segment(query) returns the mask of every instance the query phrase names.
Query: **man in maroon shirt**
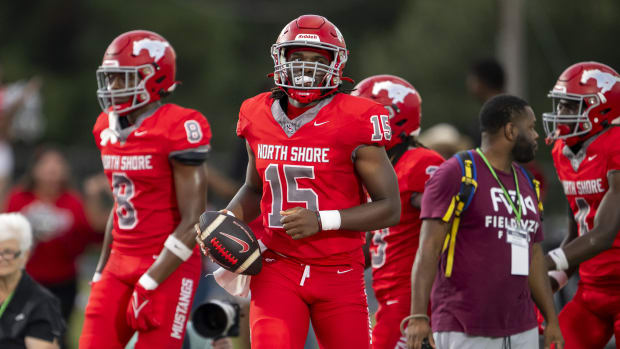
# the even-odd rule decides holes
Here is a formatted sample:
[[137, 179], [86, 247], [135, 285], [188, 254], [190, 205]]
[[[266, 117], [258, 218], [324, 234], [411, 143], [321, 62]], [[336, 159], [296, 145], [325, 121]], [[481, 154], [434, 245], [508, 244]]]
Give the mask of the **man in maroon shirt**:
[[[527, 162], [533, 159], [536, 148], [535, 116], [527, 102], [514, 96], [500, 95], [489, 100], [482, 108], [480, 115], [482, 138], [481, 148], [470, 151], [473, 170], [476, 174], [477, 188], [468, 208], [461, 217], [457, 232], [451, 231], [449, 243], [444, 245], [454, 214], [455, 199], [461, 185], [462, 170], [458, 159], [454, 157], [442, 164], [426, 184], [422, 204], [422, 223], [420, 244], [412, 272], [412, 302], [407, 331], [409, 348], [421, 348], [422, 339], [427, 338], [436, 348], [538, 348], [538, 332], [532, 297], [543, 313], [548, 323], [545, 333], [546, 349], [553, 341], [559, 349], [563, 345], [540, 244], [543, 237], [537, 195], [526, 174], [514, 161]], [[430, 294], [432, 309], [432, 336], [427, 311]]]

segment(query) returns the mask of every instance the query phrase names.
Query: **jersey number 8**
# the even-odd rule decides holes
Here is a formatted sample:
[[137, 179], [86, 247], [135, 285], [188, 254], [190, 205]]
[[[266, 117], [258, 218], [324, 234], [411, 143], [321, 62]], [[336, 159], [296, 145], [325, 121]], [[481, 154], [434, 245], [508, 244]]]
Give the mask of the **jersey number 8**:
[[137, 225], [138, 219], [136, 210], [131, 201], [135, 193], [135, 186], [129, 177], [124, 173], [120, 173], [114, 172], [112, 176], [113, 195], [116, 203], [116, 214], [118, 221], [119, 228], [127, 230], [132, 229]]

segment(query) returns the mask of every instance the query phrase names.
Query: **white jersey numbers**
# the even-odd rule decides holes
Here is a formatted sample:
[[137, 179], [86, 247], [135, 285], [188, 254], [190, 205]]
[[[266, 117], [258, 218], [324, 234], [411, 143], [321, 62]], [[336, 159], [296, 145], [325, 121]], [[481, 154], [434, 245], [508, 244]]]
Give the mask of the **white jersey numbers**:
[[184, 123], [188, 142], [193, 144], [198, 142], [202, 139], [203, 135], [201, 129], [201, 128], [198, 122], [194, 120], [189, 120]]
[[[282, 165], [286, 186], [286, 201], [289, 203], [303, 203], [309, 211], [318, 211], [318, 195], [311, 188], [299, 188], [297, 180], [301, 178], [315, 179], [314, 166]], [[269, 227], [276, 228], [282, 228], [280, 221], [282, 217], [280, 213], [283, 208], [283, 188], [280, 173], [280, 167], [276, 164], [270, 164], [265, 171], [265, 181], [269, 182], [272, 197], [271, 210], [268, 214]]]
[[371, 258], [372, 268], [378, 268], [382, 267], [385, 263], [386, 259], [386, 255], [385, 251], [387, 247], [387, 243], [385, 240], [385, 238], [390, 232], [389, 228], [384, 228], [384, 229], [373, 231], [372, 242], [376, 247], [376, 250], [374, 251], [371, 250]]
[[118, 218], [118, 226], [122, 229], [133, 229], [138, 223], [138, 215], [135, 208], [131, 202], [131, 200], [135, 193], [135, 187], [133, 183], [125, 173], [119, 172], [114, 172], [112, 175], [112, 186], [114, 190], [114, 201], [116, 201], [116, 215]]
[[392, 132], [389, 123], [389, 119], [388, 115], [374, 115], [370, 117], [370, 121], [373, 126], [373, 133], [371, 139], [373, 141], [380, 141], [384, 138], [386, 140], [390, 140], [392, 136]]
[[576, 197], [575, 200], [578, 209], [574, 217], [575, 220], [578, 226], [578, 231], [580, 236], [589, 232], [589, 228], [586, 220], [590, 212], [590, 206], [584, 198], [580, 197]]
[[138, 221], [137, 213], [131, 201], [135, 193], [135, 186], [129, 177], [125, 173], [113, 172], [112, 177], [113, 194], [116, 204], [116, 216], [117, 214], [119, 228], [127, 230], [132, 229], [137, 225]]

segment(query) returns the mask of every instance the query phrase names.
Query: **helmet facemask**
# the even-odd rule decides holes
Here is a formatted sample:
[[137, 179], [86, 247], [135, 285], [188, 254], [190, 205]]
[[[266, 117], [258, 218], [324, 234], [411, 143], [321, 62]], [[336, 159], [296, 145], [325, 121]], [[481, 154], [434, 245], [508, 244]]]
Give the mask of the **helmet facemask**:
[[[96, 72], [98, 87], [97, 94], [100, 106], [106, 112], [114, 112], [118, 115], [125, 115], [130, 112], [148, 104], [151, 102], [151, 97], [147, 90], [146, 85], [149, 79], [155, 75], [155, 69], [150, 65], [119, 67], [101, 65]], [[116, 73], [123, 77], [121, 79], [124, 83], [122, 88], [114, 88], [113, 85]]]
[[[340, 75], [347, 60], [347, 54], [346, 49], [331, 44], [323, 43], [319, 43], [313, 44], [306, 41], [289, 41], [284, 43], [276, 44], [272, 45], [272, 58], [274, 61], [274, 77], [275, 85], [281, 88], [294, 99], [304, 104], [313, 102], [327, 95], [338, 88], [341, 82]], [[288, 50], [295, 49], [302, 50], [306, 48], [310, 51], [327, 51], [329, 55], [330, 64], [297, 60], [289, 60], [286, 56]]]
[[[548, 96], [552, 101], [553, 111], [549, 113], [543, 113], [543, 124], [545, 132], [547, 136], [547, 144], [559, 139], [566, 139], [567, 143], [575, 144], [589, 134], [593, 128], [592, 122], [588, 116], [593, 109], [600, 105], [600, 99], [595, 95], [583, 95], [569, 94], [555, 91], [551, 91]], [[559, 114], [560, 104], [566, 101], [571, 101], [578, 104], [577, 111], [575, 114]], [[594, 122], [601, 122], [595, 118]]]

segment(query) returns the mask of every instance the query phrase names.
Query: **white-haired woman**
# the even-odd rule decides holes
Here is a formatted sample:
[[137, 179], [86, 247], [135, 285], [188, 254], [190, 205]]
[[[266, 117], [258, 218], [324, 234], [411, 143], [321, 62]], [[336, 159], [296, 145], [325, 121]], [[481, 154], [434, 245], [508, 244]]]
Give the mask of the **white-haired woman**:
[[28, 274], [23, 270], [29, 255], [32, 244], [32, 233], [30, 225], [23, 215], [15, 213], [0, 214], [0, 338], [0, 348], [59, 349], [58, 341], [64, 331], [64, 322], [61, 315], [59, 302], [55, 296], [30, 278]]

